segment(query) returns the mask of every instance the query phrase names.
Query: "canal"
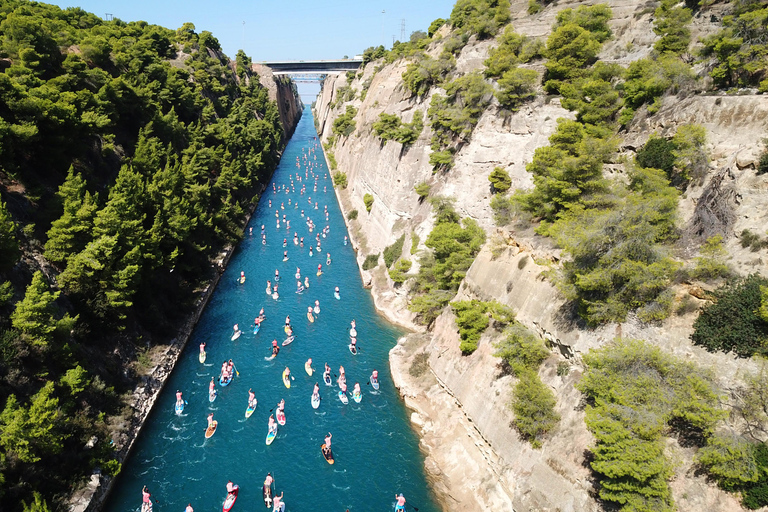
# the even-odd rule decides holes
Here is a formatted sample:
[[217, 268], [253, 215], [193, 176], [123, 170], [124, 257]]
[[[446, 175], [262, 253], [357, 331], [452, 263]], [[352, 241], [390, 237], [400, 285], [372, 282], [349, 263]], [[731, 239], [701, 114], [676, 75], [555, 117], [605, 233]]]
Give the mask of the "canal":
[[[142, 432], [131, 457], [126, 462], [105, 508], [107, 512], [140, 511], [144, 484], [152, 494], [154, 512], [182, 512], [189, 502], [196, 512], [222, 510], [228, 480], [241, 487], [233, 512], [263, 510], [262, 484], [268, 472], [274, 475], [276, 494], [284, 493], [286, 512], [313, 511], [364, 512], [393, 510], [396, 493], [402, 492], [407, 499], [407, 510], [438, 511], [426, 481], [423, 457], [405, 407], [391, 381], [387, 355], [401, 333], [376, 313], [370, 293], [363, 288], [351, 245], [345, 244], [346, 229], [314, 127], [311, 109], [307, 107], [233, 257]], [[269, 418], [280, 399], [285, 399], [285, 422], [271, 445], [265, 445]], [[237, 372], [228, 387], [217, 384], [222, 363], [232, 358]], [[287, 338], [284, 327], [289, 314], [295, 341], [281, 348], [276, 358], [269, 360], [273, 339], [280, 344]], [[340, 402], [336, 380], [340, 366], [344, 366], [350, 398], [347, 405]], [[335, 464], [327, 464], [319, 448], [330, 431]], [[350, 321], [356, 321], [358, 355], [348, 350]], [[206, 440], [205, 433], [209, 413], [219, 422], [215, 434]], [[174, 412], [176, 390], [181, 391], [187, 403], [180, 416]], [[259, 402], [250, 418], [245, 418], [250, 388]], [[314, 410], [310, 400], [315, 382], [320, 384], [321, 405]], [[333, 386], [326, 386], [321, 375], [326, 361], [333, 370]], [[254, 320], [262, 307], [266, 318], [257, 334], [253, 334]], [[312, 323], [307, 318], [307, 308], [319, 301], [320, 312]], [[375, 391], [369, 383], [373, 369], [379, 371], [380, 389]], [[208, 389], [212, 377], [216, 379], [217, 399], [210, 403]], [[278, 285], [278, 299], [266, 294], [267, 280]], [[358, 404], [350, 396], [355, 383], [360, 383], [362, 398]], [[284, 385], [282, 376], [285, 367], [291, 368], [290, 389]], [[199, 345], [206, 342], [206, 362], [198, 362]], [[297, 294], [297, 266], [302, 286], [307, 278], [309, 287]], [[315, 373], [310, 377], [303, 366], [312, 357]], [[234, 323], [243, 331], [240, 337], [232, 341]], [[294, 244], [294, 234], [304, 243]], [[340, 299], [333, 297], [338, 286]], [[262, 241], [262, 224], [267, 242]], [[275, 270], [281, 278], [275, 283]]]

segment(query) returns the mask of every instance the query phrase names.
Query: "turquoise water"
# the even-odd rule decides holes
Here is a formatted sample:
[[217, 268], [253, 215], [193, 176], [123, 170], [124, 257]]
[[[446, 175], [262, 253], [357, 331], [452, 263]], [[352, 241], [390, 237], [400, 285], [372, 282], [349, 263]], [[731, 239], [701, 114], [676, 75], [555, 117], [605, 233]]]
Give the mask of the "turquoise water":
[[[272, 181], [278, 188], [289, 184], [293, 174], [296, 192], [273, 193], [273, 183], [267, 188], [246, 233], [147, 422], [104, 510], [111, 512], [139, 511], [143, 484], [152, 492], [155, 512], [182, 512], [189, 502], [196, 512], [221, 510], [229, 479], [241, 487], [233, 512], [264, 510], [262, 483], [268, 471], [274, 475], [277, 493], [283, 492], [287, 511], [392, 511], [396, 492], [405, 493], [408, 510], [438, 511], [428, 488], [417, 438], [408, 421], [408, 414], [390, 379], [387, 355], [400, 333], [376, 314], [369, 292], [363, 289], [351, 245], [343, 245], [346, 230], [314, 129], [311, 110], [306, 108]], [[363, 390], [362, 403], [341, 404], [338, 386], [326, 387], [321, 379], [325, 361], [337, 375], [341, 364], [345, 367], [349, 394], [357, 381]], [[240, 375], [227, 387], [216, 386], [219, 397], [209, 404], [208, 387], [211, 377], [218, 377], [222, 361], [232, 358]], [[268, 418], [280, 399], [285, 399], [286, 425], [279, 428], [276, 440], [269, 446], [265, 444]], [[296, 339], [269, 362], [271, 340], [283, 341], [285, 315], [290, 315]], [[321, 235], [322, 255], [308, 256], [309, 241], [327, 225], [331, 228], [325, 239]], [[327, 464], [319, 449], [327, 432], [331, 431], [335, 465]], [[354, 357], [348, 349], [350, 320], [356, 319], [360, 352]], [[267, 279], [273, 281], [276, 268], [280, 273], [278, 301], [265, 293]], [[312, 169], [304, 180], [306, 164], [297, 169], [295, 161], [314, 147], [317, 159], [310, 155]], [[301, 267], [301, 278], [309, 276], [309, 289], [296, 295], [295, 267]], [[210, 439], [205, 439], [206, 417], [213, 411], [219, 429]], [[174, 413], [175, 390], [181, 390], [188, 403], [180, 417]], [[259, 404], [251, 417], [245, 419], [249, 387], [254, 390]], [[321, 405], [315, 411], [309, 401], [315, 381], [320, 383]], [[266, 318], [258, 334], [253, 335], [253, 320], [263, 306]], [[308, 322], [306, 311], [319, 299], [321, 311], [314, 323]], [[375, 392], [367, 383], [373, 369], [379, 370], [380, 390]], [[281, 375], [287, 365], [294, 379], [289, 390], [284, 386]], [[275, 210], [291, 221], [290, 232], [283, 223], [276, 229]], [[310, 378], [304, 370], [304, 362], [311, 356], [316, 373]], [[199, 343], [207, 343], [205, 365], [198, 362]], [[301, 210], [315, 222], [315, 231], [310, 234]], [[230, 341], [236, 322], [243, 332], [239, 339]], [[293, 232], [306, 241], [303, 248], [293, 244]], [[261, 224], [265, 226], [267, 245], [261, 243]], [[245, 284], [236, 282], [242, 270], [246, 276]], [[333, 290], [339, 286], [341, 299], [334, 299]], [[326, 253], [331, 253], [332, 265], [326, 265]], [[324, 275], [315, 275], [320, 262]], [[288, 252], [289, 260], [283, 263], [283, 250]], [[318, 177], [316, 192], [312, 172]], [[299, 171], [303, 182], [295, 180]]]

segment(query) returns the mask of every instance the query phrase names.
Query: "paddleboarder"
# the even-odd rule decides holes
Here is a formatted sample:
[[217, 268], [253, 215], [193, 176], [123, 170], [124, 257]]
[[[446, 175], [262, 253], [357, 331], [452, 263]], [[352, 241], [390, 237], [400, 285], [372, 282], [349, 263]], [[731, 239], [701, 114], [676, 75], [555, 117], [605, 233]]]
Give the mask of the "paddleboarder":
[[146, 486], [143, 486], [142, 493], [142, 509], [141, 507], [142, 512], [146, 512], [151, 510], [152, 506], [151, 499], [151, 495], [148, 490]]
[[254, 407], [255, 401], [255, 394], [250, 387], [248, 392], [249, 394], [249, 399], [248, 404], [249, 402], [249, 407]]
[[285, 504], [281, 502], [284, 494], [281, 490], [281, 494], [279, 496], [275, 495], [273, 499], [273, 512], [284, 512], [285, 508]]
[[182, 392], [178, 390], [177, 389], [176, 396], [176, 405], [181, 406], [179, 405], [183, 405], [184, 401], [182, 397]]
[[398, 511], [403, 511], [405, 510], [405, 506], [406, 500], [402, 493], [399, 493], [396, 497], [397, 502], [395, 510]]
[[194, 512], [193, 510], [193, 506], [192, 508], [191, 503], [188, 503], [188, 504], [185, 509], [185, 512]]
[[213, 419], [214, 413], [210, 413], [207, 418], [208, 423], [208, 427], [210, 428], [213, 422]]

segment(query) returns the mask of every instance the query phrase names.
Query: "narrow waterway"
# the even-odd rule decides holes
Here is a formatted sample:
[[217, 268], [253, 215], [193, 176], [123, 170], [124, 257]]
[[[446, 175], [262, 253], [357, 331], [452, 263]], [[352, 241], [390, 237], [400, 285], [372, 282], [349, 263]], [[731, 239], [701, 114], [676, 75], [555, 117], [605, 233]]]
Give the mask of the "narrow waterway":
[[[346, 230], [308, 106], [251, 221], [252, 235], [248, 229], [145, 426], [130, 459], [125, 465], [105, 509], [109, 512], [140, 511], [144, 484], [151, 493], [155, 512], [182, 512], [189, 502], [197, 512], [222, 510], [229, 479], [241, 488], [233, 512], [263, 509], [262, 484], [268, 472], [274, 474], [276, 494], [283, 493], [287, 511], [364, 512], [393, 510], [396, 493], [402, 492], [407, 499], [407, 510], [438, 511], [424, 476], [424, 459], [408, 419], [408, 413], [391, 381], [387, 356], [400, 333], [376, 313], [369, 292], [363, 288], [351, 245], [344, 245]], [[285, 400], [286, 425], [280, 426], [273, 444], [265, 445], [269, 418], [281, 398]], [[290, 315], [295, 340], [270, 361], [272, 340], [283, 342], [286, 315]], [[239, 375], [225, 388], [218, 384], [221, 364], [231, 358]], [[336, 378], [342, 365], [346, 371], [349, 405], [341, 404]], [[319, 448], [330, 431], [335, 464], [327, 464]], [[350, 322], [356, 320], [358, 355], [352, 355], [348, 347]], [[267, 279], [275, 285], [275, 269], [280, 272], [277, 300], [266, 294]], [[207, 417], [212, 412], [219, 425], [214, 435], [206, 440]], [[175, 393], [179, 389], [187, 403], [181, 415], [174, 413]], [[324, 385], [322, 374], [326, 361], [334, 371], [333, 387]], [[318, 382], [322, 401], [316, 410], [310, 405], [314, 383]], [[254, 414], [245, 419], [250, 388], [258, 401]], [[302, 294], [297, 293], [296, 267], [310, 286]], [[263, 306], [266, 318], [257, 334], [253, 334], [254, 319]], [[307, 309], [318, 301], [321, 310], [312, 324], [307, 317]], [[217, 399], [209, 403], [208, 387], [212, 377], [216, 378]], [[369, 383], [372, 370], [379, 371], [380, 389], [376, 392]], [[351, 397], [355, 382], [361, 384], [362, 400], [357, 404]], [[203, 365], [198, 361], [199, 343], [206, 342], [207, 359]], [[287, 366], [292, 373], [291, 387], [286, 389], [281, 375]], [[303, 367], [308, 358], [312, 358], [315, 374], [310, 377]], [[238, 324], [243, 334], [232, 342], [233, 324]], [[303, 247], [293, 244], [294, 233], [305, 241]], [[262, 244], [261, 225], [265, 226], [266, 244]], [[334, 299], [334, 287], [340, 288], [340, 300]], [[310, 234], [308, 219], [315, 225]], [[238, 283], [242, 271], [246, 282]], [[322, 248], [317, 251], [317, 234]]]

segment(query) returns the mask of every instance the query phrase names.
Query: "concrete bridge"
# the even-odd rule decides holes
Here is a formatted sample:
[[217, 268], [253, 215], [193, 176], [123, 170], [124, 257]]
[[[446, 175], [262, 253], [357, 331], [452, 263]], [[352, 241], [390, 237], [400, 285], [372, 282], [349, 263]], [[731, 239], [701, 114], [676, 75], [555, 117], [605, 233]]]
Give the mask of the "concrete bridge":
[[362, 57], [356, 57], [352, 59], [332, 60], [298, 61], [282, 61], [260, 62], [259, 64], [270, 68], [275, 76], [287, 75], [291, 77], [296, 76], [302, 78], [313, 75], [319, 75], [338, 74], [352, 70], [356, 70], [362, 65], [363, 61]]

